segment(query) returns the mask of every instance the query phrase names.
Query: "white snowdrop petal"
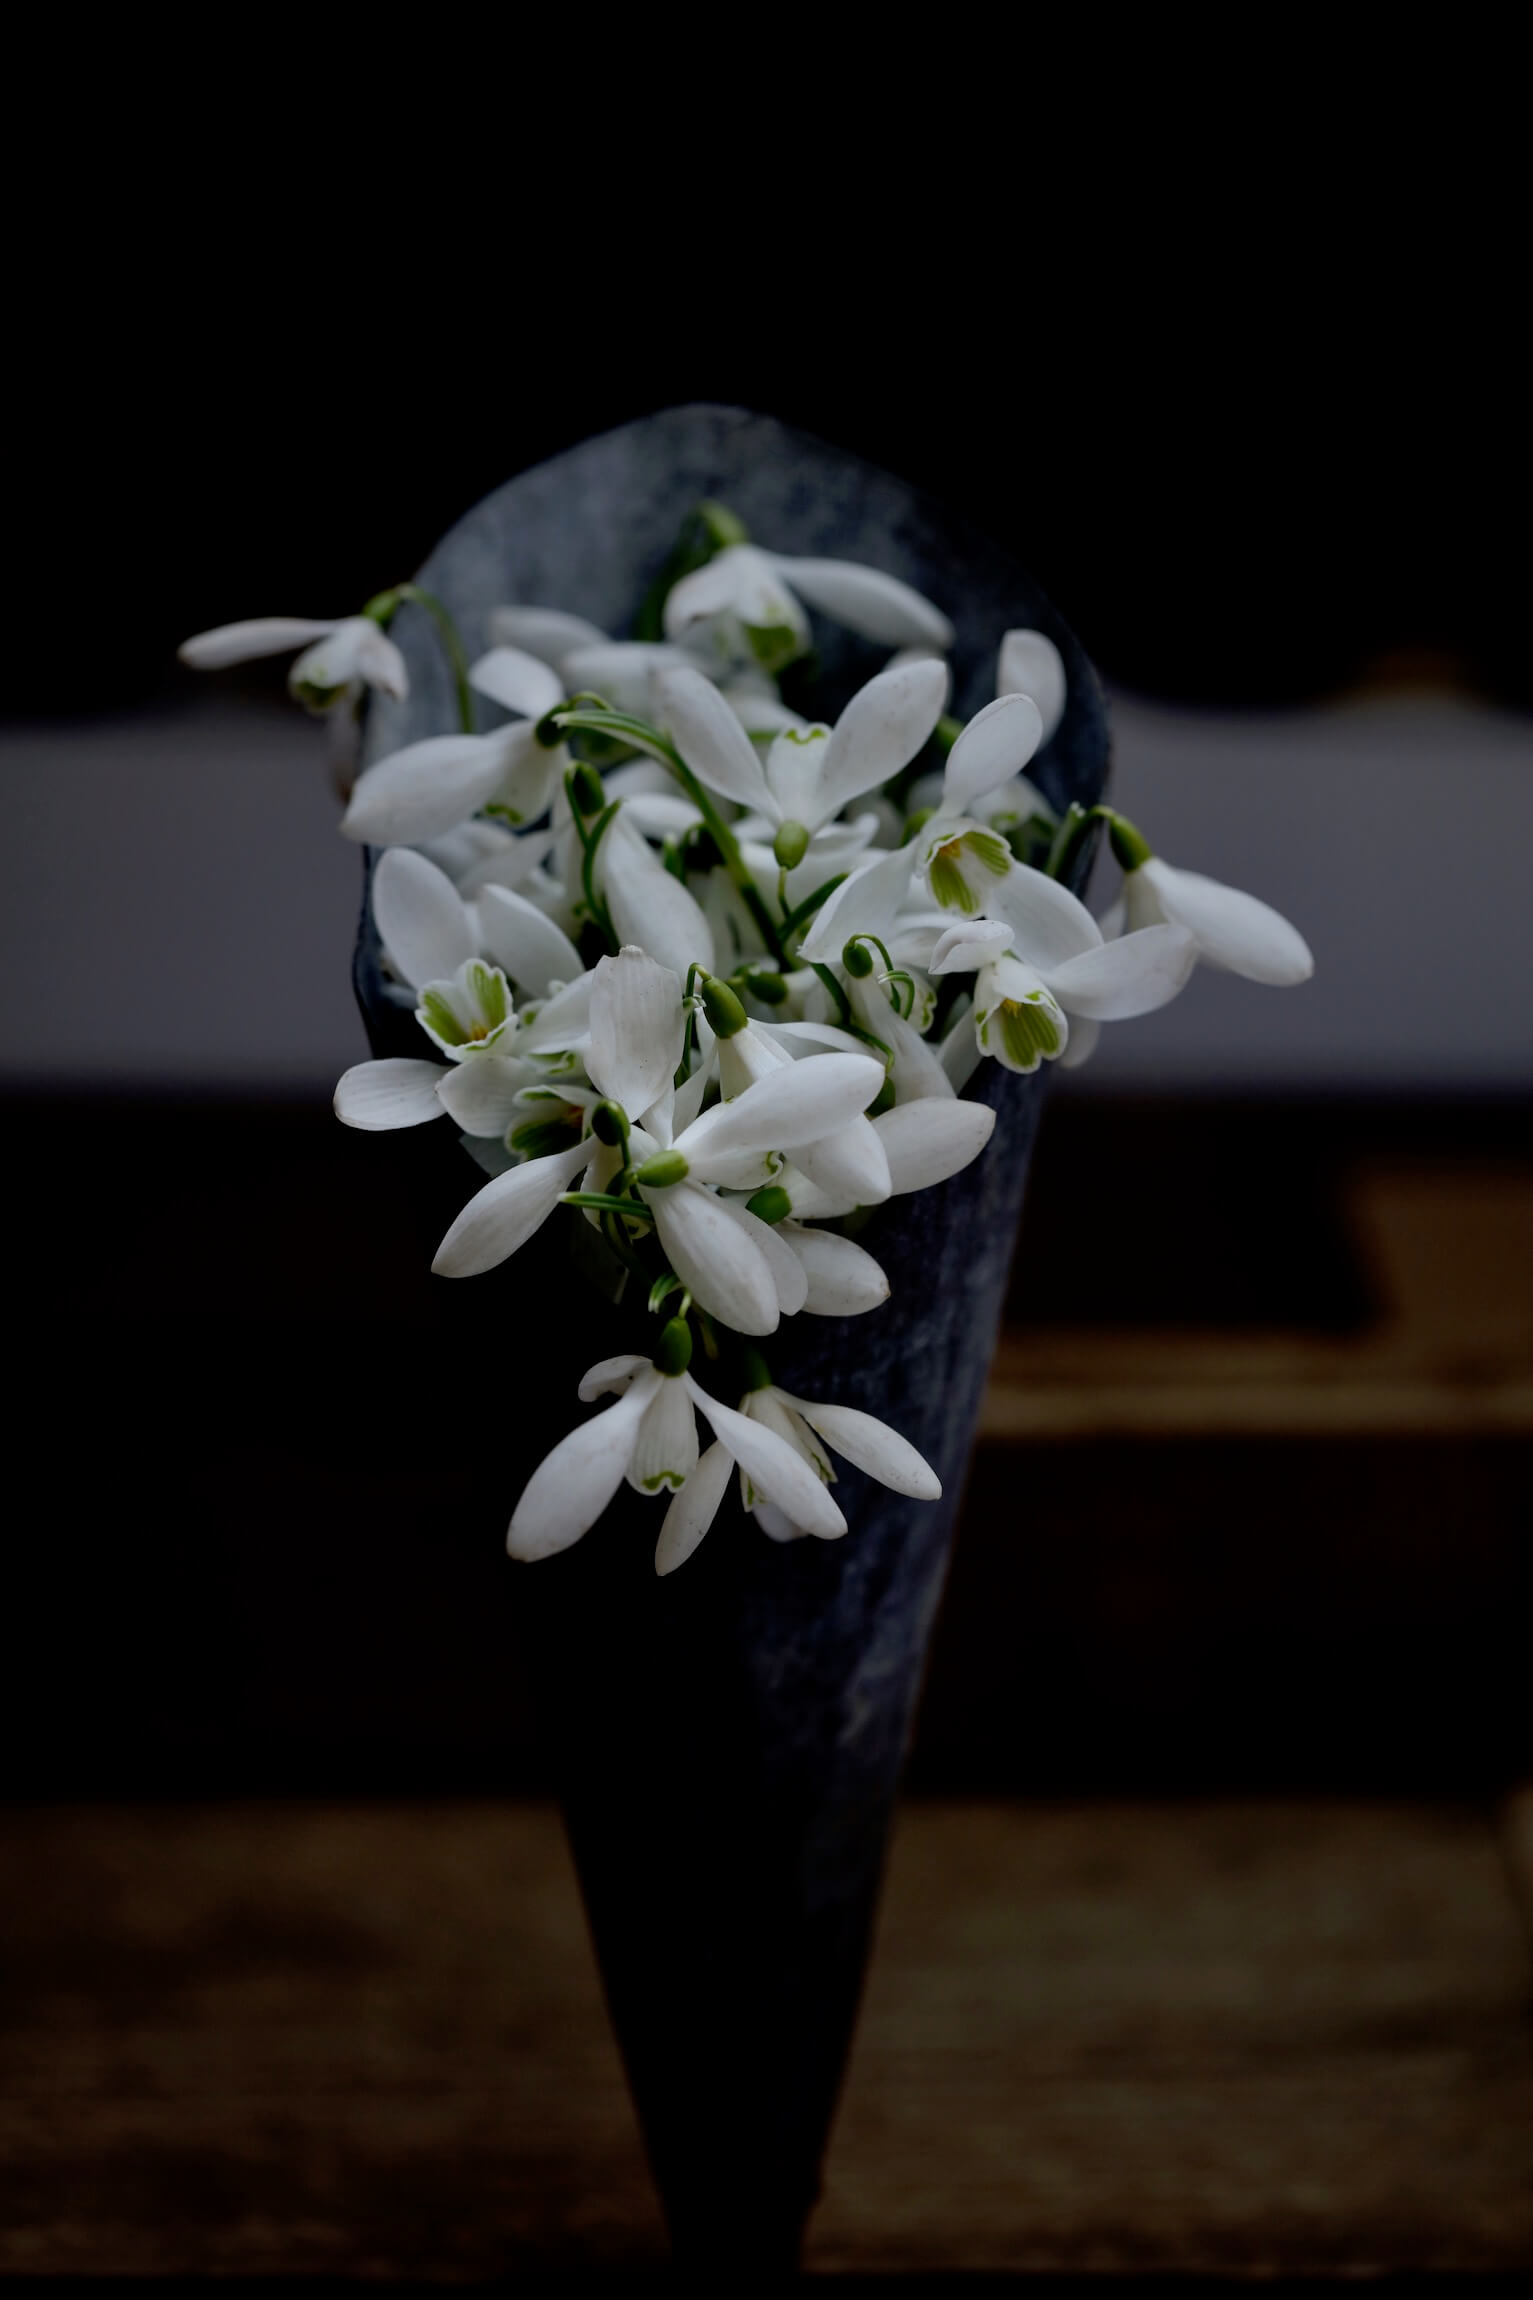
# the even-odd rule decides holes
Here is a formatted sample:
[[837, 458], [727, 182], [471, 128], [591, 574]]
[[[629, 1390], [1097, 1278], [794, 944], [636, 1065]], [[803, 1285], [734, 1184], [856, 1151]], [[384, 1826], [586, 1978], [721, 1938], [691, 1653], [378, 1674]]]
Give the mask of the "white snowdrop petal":
[[838, 720], [824, 751], [820, 782], [820, 820], [838, 813], [850, 800], [890, 779], [914, 758], [935, 729], [946, 698], [946, 669], [936, 661], [916, 661], [877, 675], [853, 696]]
[[1051, 738], [1063, 717], [1067, 698], [1067, 682], [1063, 660], [1054, 642], [1039, 630], [1019, 629], [1005, 633], [998, 655], [997, 695], [1021, 694], [1030, 697], [1039, 712], [1041, 723], [1040, 746]]
[[735, 1098], [701, 1114], [680, 1144], [694, 1169], [703, 1172], [711, 1154], [800, 1149], [851, 1123], [879, 1093], [885, 1076], [882, 1064], [862, 1055], [827, 1053], [784, 1065], [762, 1077]]
[[808, 1425], [789, 1403], [785, 1395], [773, 1386], [750, 1391], [742, 1401], [740, 1410], [751, 1420], [770, 1430], [796, 1451], [822, 1483], [835, 1482], [835, 1471], [829, 1455]]
[[859, 1410], [831, 1403], [823, 1404], [794, 1397], [789, 1400], [834, 1451], [893, 1491], [926, 1501], [941, 1498], [941, 1482], [917, 1450], [905, 1438], [876, 1417]]
[[851, 986], [853, 1002], [862, 1024], [890, 1048], [892, 1059], [889, 1070], [898, 1103], [933, 1095], [947, 1097], [954, 1091], [941, 1065], [937, 1050], [926, 1042], [914, 1025], [891, 1005], [886, 991], [874, 977], [854, 979]]
[[706, 918], [690, 891], [667, 870], [623, 810], [610, 825], [597, 852], [596, 874], [621, 944], [634, 944], [683, 980], [693, 960], [712, 970], [714, 962], [713, 937]]
[[[696, 802], [673, 787], [665, 792], [636, 792], [624, 801], [629, 818], [650, 840], [662, 840], [688, 836], [702, 821], [701, 809]], [[608, 779], [609, 796], [615, 795]]]
[[481, 891], [476, 908], [484, 949], [517, 986], [523, 998], [542, 998], [554, 981], [569, 983], [586, 971], [577, 949], [556, 922], [527, 897], [502, 884], [488, 884]]
[[1035, 703], [1025, 694], [1007, 694], [989, 703], [968, 722], [949, 754], [943, 782], [942, 806], [952, 811], [967, 813], [973, 802], [1002, 785], [1023, 770], [1042, 742], [1042, 721]]
[[777, 1293], [779, 1310], [782, 1316], [794, 1316], [806, 1306], [808, 1282], [803, 1264], [777, 1228], [762, 1221], [738, 1200], [721, 1198], [717, 1201], [727, 1216], [737, 1224], [763, 1255], [771, 1270]]
[[1049, 972], [1048, 985], [1067, 1013], [1100, 1021], [1128, 1019], [1157, 1010], [1177, 995], [1188, 980], [1199, 952], [1196, 940], [1186, 928], [1165, 923], [1131, 933], [1087, 951]]
[[957, 1017], [941, 1045], [939, 1058], [956, 1094], [960, 1095], [979, 1067], [982, 1059], [976, 1036], [972, 1010], [968, 1010]]
[[1038, 870], [1016, 862], [1004, 876], [990, 880], [983, 906], [986, 915], [1011, 926], [1017, 956], [1044, 971], [1101, 944], [1101, 933], [1086, 906], [1062, 884]]
[[762, 810], [769, 807], [769, 792], [762, 765], [740, 719], [719, 691], [695, 669], [683, 667], [660, 671], [655, 681], [656, 711], [691, 771], [709, 788], [745, 807]]
[[588, 1403], [605, 1394], [621, 1395], [637, 1375], [649, 1368], [651, 1361], [643, 1356], [630, 1353], [614, 1356], [600, 1361], [587, 1370], [578, 1387], [578, 1398]]
[[699, 1452], [694, 1409], [683, 1382], [679, 1378], [662, 1376], [640, 1421], [627, 1471], [628, 1483], [644, 1494], [679, 1490], [697, 1465]]
[[594, 979], [592, 973], [583, 973], [541, 1004], [533, 1018], [525, 1022], [518, 1035], [518, 1047], [524, 1052], [548, 1053], [576, 1045], [586, 1034]]
[[1204, 959], [1213, 965], [1269, 986], [1292, 986], [1309, 978], [1313, 971], [1313, 958], [1302, 936], [1285, 917], [1255, 897], [1199, 874], [1174, 868], [1155, 857], [1128, 875], [1127, 886], [1141, 878], [1150, 883], [1165, 919], [1191, 929]]
[[751, 1513], [760, 1531], [772, 1542], [784, 1544], [809, 1537], [807, 1528], [795, 1525], [785, 1512], [766, 1502], [757, 1502]]
[[404, 700], [409, 692], [409, 679], [404, 657], [395, 642], [380, 628], [369, 620], [366, 629], [358, 636], [355, 658], [356, 671], [369, 686], [395, 700]]
[[1082, 1066], [1095, 1051], [1099, 1041], [1102, 1027], [1101, 1023], [1090, 1017], [1078, 1016], [1072, 1019], [1068, 1043], [1059, 1060], [1061, 1069], [1072, 1069]]
[[875, 568], [839, 560], [777, 556], [775, 566], [806, 603], [852, 631], [882, 646], [952, 648], [955, 638], [953, 625], [944, 613], [910, 585]]
[[516, 1100], [521, 1090], [539, 1075], [533, 1065], [515, 1058], [490, 1053], [459, 1062], [438, 1073], [437, 1093], [440, 1105], [467, 1135], [483, 1139], [502, 1139], [511, 1126], [529, 1114]]
[[855, 933], [869, 932], [888, 942], [896, 915], [907, 894], [916, 861], [915, 842], [875, 856], [857, 868], [825, 902], [800, 947], [800, 957], [805, 961], [827, 962], [838, 958], [845, 944]]
[[337, 621], [274, 617], [248, 620], [209, 629], [186, 640], [178, 649], [179, 659], [191, 668], [210, 670], [297, 650], [325, 637], [337, 628]]
[[555, 667], [574, 649], [607, 643], [607, 635], [583, 617], [552, 608], [533, 606], [503, 606], [490, 611], [489, 634], [494, 643], [524, 651]]
[[336, 1086], [333, 1103], [336, 1116], [346, 1125], [363, 1130], [391, 1130], [420, 1124], [443, 1114], [436, 1088], [447, 1072], [442, 1064], [408, 1058], [388, 1058], [361, 1063], [347, 1070]]
[[446, 874], [425, 857], [406, 848], [392, 848], [380, 857], [372, 879], [371, 900], [373, 920], [389, 957], [411, 987], [451, 979], [465, 962], [479, 953], [474, 919]]
[[621, 1398], [563, 1437], [535, 1471], [512, 1514], [507, 1539], [508, 1554], [522, 1561], [534, 1561], [552, 1555], [576, 1543], [604, 1512], [624, 1477], [638, 1425], [651, 1398], [650, 1386], [641, 1377]]
[[703, 1452], [685, 1484], [668, 1506], [656, 1547], [655, 1570], [661, 1577], [675, 1570], [691, 1556], [712, 1525], [735, 1465], [727, 1449], [717, 1440]]
[[1014, 938], [1013, 929], [1001, 921], [982, 917], [945, 927], [935, 942], [929, 961], [929, 971], [934, 974], [953, 972], [971, 972], [988, 963], [1011, 946]]
[[878, 1306], [889, 1297], [890, 1287], [885, 1273], [875, 1258], [851, 1240], [838, 1234], [785, 1222], [780, 1233], [801, 1266], [805, 1281], [804, 1310], [811, 1315], [849, 1316], [862, 1314]]
[[428, 738], [391, 754], [368, 767], [359, 778], [340, 826], [346, 837], [376, 845], [407, 845], [439, 836], [465, 821], [495, 796], [504, 771], [503, 745], [497, 737], [448, 735]]
[[570, 692], [593, 692], [618, 709], [648, 720], [654, 716], [654, 683], [658, 674], [688, 665], [689, 658], [679, 649], [659, 642], [605, 641], [580, 647], [563, 657], [559, 670]]
[[575, 1186], [574, 1179], [589, 1158], [589, 1147], [582, 1142], [565, 1151], [526, 1162], [491, 1181], [470, 1200], [446, 1233], [431, 1266], [434, 1272], [451, 1278], [477, 1275], [501, 1263], [526, 1243], [553, 1211], [563, 1193]]
[[616, 957], [603, 957], [595, 969], [590, 1005], [590, 1043], [586, 1059], [587, 1073], [600, 1092], [618, 1102], [631, 1118], [638, 1118], [668, 1090], [681, 1058], [684, 1031], [680, 978], [636, 947], [626, 945]]
[[955, 1098], [949, 1100], [925, 1099], [891, 1109], [872, 1123], [887, 1157], [892, 1195], [906, 1194], [939, 1184], [969, 1164], [987, 1144], [995, 1124], [995, 1111], [982, 1103]]
[[690, 1375], [685, 1376], [693, 1401], [758, 1493], [783, 1511], [794, 1522], [820, 1538], [834, 1538], [846, 1531], [846, 1521], [823, 1483], [799, 1453], [771, 1430], [705, 1394]]
[[555, 670], [535, 654], [503, 643], [492, 648], [473, 663], [468, 675], [472, 687], [511, 712], [538, 721], [564, 697], [563, 683]]
[[888, 1161], [875, 1123], [862, 1116], [819, 1141], [797, 1147], [794, 1160], [806, 1176], [829, 1200], [843, 1202], [847, 1207], [882, 1204], [891, 1193]]
[[654, 1215], [657, 1236], [671, 1268], [704, 1309], [741, 1334], [760, 1336], [774, 1332], [779, 1321], [778, 1297], [771, 1265], [754, 1241], [707, 1188], [690, 1179], [666, 1188], [640, 1192]]

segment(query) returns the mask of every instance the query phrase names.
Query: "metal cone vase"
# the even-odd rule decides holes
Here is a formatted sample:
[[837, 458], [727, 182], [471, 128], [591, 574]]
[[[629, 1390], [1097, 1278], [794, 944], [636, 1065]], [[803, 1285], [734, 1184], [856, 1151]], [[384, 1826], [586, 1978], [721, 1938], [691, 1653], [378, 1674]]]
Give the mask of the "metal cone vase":
[[[793, 1319], [769, 1345], [774, 1377], [786, 1388], [875, 1412], [912, 1440], [943, 1480], [940, 1504], [904, 1500], [843, 1466], [835, 1494], [851, 1527], [844, 1540], [773, 1545], [729, 1501], [701, 1550], [665, 1581], [652, 1571], [661, 1508], [625, 1493], [581, 1544], [536, 1566], [506, 1567], [507, 1626], [534, 1677], [600, 1968], [679, 2265], [734, 2275], [793, 2267], [812, 2206], [858, 2006], [896, 1791], [999, 1317], [1044, 1084], [985, 1064], [970, 1090], [997, 1107], [997, 1130], [982, 1157], [948, 1183], [876, 1210], [858, 1235], [890, 1277], [891, 1301], [857, 1320]], [[1064, 654], [1071, 700], [1063, 723], [1030, 773], [1057, 806], [1101, 797], [1109, 749], [1103, 698], [1079, 645], [1006, 550], [902, 481], [769, 419], [734, 409], [693, 405], [632, 422], [525, 473], [471, 511], [435, 551], [419, 579], [447, 602], [472, 654], [487, 646], [489, 609], [510, 602], [563, 606], [622, 636], [689, 511], [704, 497], [726, 503], [769, 549], [865, 560], [911, 582], [942, 605], [958, 627], [953, 711], [966, 718], [990, 698], [1001, 633], [1022, 624], [1046, 630]], [[454, 1288], [461, 1379], [485, 1402], [482, 1438], [504, 1465], [505, 1508], [575, 1412], [574, 1385], [591, 1360], [634, 1345], [606, 1305], [583, 1298], [554, 1223], [505, 1267]], [[372, 705], [368, 757], [453, 725], [449, 680], [424, 617], [411, 608], [393, 626], [412, 673], [408, 703]], [[399, 1144], [423, 1224], [445, 1228], [478, 1176], [441, 1124]], [[389, 1001], [365, 904], [356, 983], [376, 1055], [422, 1051], [409, 1010]], [[820, 623], [818, 715], [831, 718], [887, 654]]]

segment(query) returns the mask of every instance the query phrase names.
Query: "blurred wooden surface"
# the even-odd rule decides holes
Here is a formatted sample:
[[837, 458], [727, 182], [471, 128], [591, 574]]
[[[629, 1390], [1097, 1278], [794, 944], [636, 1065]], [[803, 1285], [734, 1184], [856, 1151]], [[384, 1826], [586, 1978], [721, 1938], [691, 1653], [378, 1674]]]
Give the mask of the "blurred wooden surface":
[[[1460, 1805], [1292, 1802], [1098, 1805], [911, 1804], [900, 1822], [877, 1960], [810, 2258], [815, 2270], [1322, 2273], [1533, 2268], [1533, 2040], [1528, 1953], [1490, 1815]], [[0, 1821], [0, 1864], [11, 1884], [0, 1917], [0, 2269], [13, 2274], [282, 2274], [474, 2279], [537, 2268], [634, 2268], [663, 2259], [662, 2235], [602, 2008], [558, 1820], [547, 1806], [477, 1803], [15, 1808]], [[1527, 1810], [1508, 1817], [1512, 1861]]]
[[1169, 1332], [1152, 1324], [1005, 1331], [999, 1348], [981, 1426], [981, 1441], [1079, 1440], [1103, 1435], [1368, 1439], [1395, 1434], [1476, 1438], [1533, 1434], [1533, 1171], [1446, 1156], [1424, 1164], [1395, 1156], [1365, 1160], [1341, 1185], [1343, 1219], [1369, 1277], [1378, 1313], [1357, 1330], [1339, 1334], [1276, 1324], [1233, 1329], [1212, 1324]]

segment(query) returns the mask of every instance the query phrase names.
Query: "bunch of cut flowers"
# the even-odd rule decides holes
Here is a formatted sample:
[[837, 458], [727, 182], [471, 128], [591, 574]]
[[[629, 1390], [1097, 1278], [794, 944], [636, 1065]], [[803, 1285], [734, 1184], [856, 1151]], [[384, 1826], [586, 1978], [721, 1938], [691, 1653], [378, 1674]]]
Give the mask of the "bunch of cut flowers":
[[[491, 615], [489, 651], [470, 663], [442, 602], [407, 583], [335, 623], [272, 619], [226, 626], [186, 642], [182, 659], [202, 669], [297, 649], [291, 692], [330, 719], [349, 758], [369, 689], [402, 700], [409, 674], [388, 625], [408, 600], [432, 616], [452, 669], [460, 724], [375, 760], [350, 785], [341, 830], [377, 850], [370, 897], [392, 997], [414, 1011], [420, 1055], [361, 1062], [338, 1082], [336, 1114], [363, 1131], [448, 1121], [487, 1176], [443, 1237], [432, 1267], [451, 1279], [489, 1272], [556, 1220], [609, 1301], [647, 1304], [653, 1347], [598, 1360], [578, 1386], [582, 1402], [608, 1401], [560, 1437], [517, 1499], [507, 1538], [513, 1558], [542, 1559], [580, 1540], [624, 1484], [664, 1501], [654, 1565], [669, 1574], [698, 1548], [736, 1478], [743, 1507], [772, 1541], [842, 1536], [836, 1457], [902, 1494], [935, 1501], [939, 1481], [905, 1437], [871, 1414], [778, 1387], [763, 1348], [787, 1318], [871, 1315], [890, 1294], [883, 1269], [851, 1232], [863, 1210], [940, 1184], [986, 1152], [996, 1114], [964, 1091], [987, 1061], [1019, 1073], [1085, 1061], [1104, 1027], [1165, 1006], [1200, 962], [1276, 986], [1305, 980], [1313, 963], [1297, 930], [1257, 898], [1160, 859], [1137, 827], [1105, 805], [1057, 814], [1026, 772], [1064, 717], [1067, 679], [1059, 649], [1038, 629], [1009, 630], [999, 644], [993, 698], [964, 724], [948, 714], [953, 629], [940, 606], [879, 569], [761, 549], [721, 505], [702, 505], [643, 614], [640, 639], [613, 639], [564, 604], [507, 604]], [[783, 698], [783, 681], [813, 650], [810, 609], [890, 654], [830, 725], [806, 719]], [[1065, 882], [1100, 825], [1123, 874], [1119, 897], [1099, 921]], [[481, 732], [482, 697], [502, 716]]]

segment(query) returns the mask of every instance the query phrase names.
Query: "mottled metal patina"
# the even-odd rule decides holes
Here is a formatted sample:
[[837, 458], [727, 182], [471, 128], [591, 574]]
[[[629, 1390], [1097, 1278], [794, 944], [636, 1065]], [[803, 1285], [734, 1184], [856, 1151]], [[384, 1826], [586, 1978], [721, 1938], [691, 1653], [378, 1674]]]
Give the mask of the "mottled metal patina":
[[[899, 1498], [846, 1467], [835, 1490], [851, 1529], [840, 1542], [773, 1545], [729, 1503], [697, 1555], [662, 1582], [651, 1566], [663, 1505], [624, 1493], [584, 1541], [554, 1560], [506, 1569], [507, 1633], [534, 1674], [608, 1999], [680, 2262], [735, 2270], [792, 2265], [813, 2200], [859, 1999], [890, 1819], [1008, 1272], [1045, 1073], [1023, 1079], [986, 1063], [969, 1090], [998, 1110], [988, 1150], [952, 1181], [872, 1212], [857, 1234], [890, 1276], [891, 1301], [854, 1321], [797, 1317], [765, 1349], [783, 1387], [870, 1410], [906, 1434], [943, 1479], [938, 1505]], [[419, 579], [448, 604], [472, 654], [489, 645], [488, 612], [508, 602], [562, 606], [622, 637], [687, 513], [704, 497], [724, 501], [769, 550], [861, 560], [909, 581], [940, 604], [957, 624], [952, 710], [966, 718], [991, 698], [999, 638], [1018, 624], [1044, 629], [1062, 649], [1070, 687], [1065, 719], [1029, 773], [1057, 806], [1102, 796], [1109, 749], [1103, 696], [1080, 646], [1005, 547], [901, 480], [767, 418], [728, 408], [693, 405], [632, 422], [525, 473], [470, 511], [433, 553]], [[574, 1281], [557, 1222], [501, 1269], [450, 1289], [457, 1365], [430, 1369], [466, 1405], [461, 1439], [504, 1461], [507, 1515], [528, 1473], [577, 1414], [575, 1382], [594, 1359], [654, 1341], [642, 1307], [616, 1312]], [[428, 622], [411, 606], [393, 625], [413, 681], [406, 703], [374, 699], [366, 732], [367, 758], [455, 725], [452, 689]], [[443, 1227], [481, 1179], [444, 1123], [394, 1141], [402, 1182], [424, 1228]], [[375, 1054], [424, 1051], [409, 1010], [389, 1001], [365, 901], [355, 979]], [[888, 655], [816, 618], [816, 709], [829, 718]]]

